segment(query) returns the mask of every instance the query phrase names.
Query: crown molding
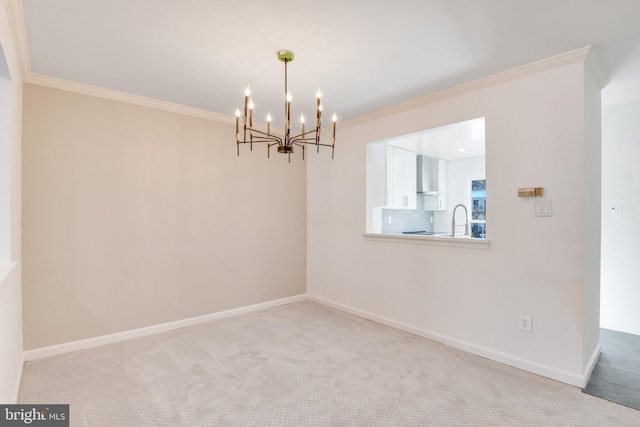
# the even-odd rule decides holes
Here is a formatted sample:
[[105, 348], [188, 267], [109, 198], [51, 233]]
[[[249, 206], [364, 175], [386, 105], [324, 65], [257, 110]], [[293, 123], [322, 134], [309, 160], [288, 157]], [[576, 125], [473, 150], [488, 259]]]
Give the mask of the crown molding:
[[22, 0], [9, 0], [5, 2], [9, 23], [10, 31], [13, 37], [14, 44], [18, 61], [18, 67], [22, 81], [30, 74], [30, 62], [28, 52], [28, 47], [24, 20]]
[[16, 46], [21, 77], [24, 82], [88, 95], [106, 99], [130, 103], [136, 105], [167, 111], [189, 116], [226, 123], [233, 123], [236, 118], [232, 115], [225, 115], [183, 105], [109, 89], [38, 74], [32, 72], [31, 68], [25, 25], [22, 0], [8, 0], [6, 4], [9, 18], [9, 22]]
[[591, 48], [587, 54], [585, 60], [585, 66], [596, 83], [601, 91], [609, 82], [609, 77], [604, 68], [596, 52], [595, 48]]
[[180, 104], [170, 102], [100, 87], [33, 73], [31, 73], [25, 78], [25, 83], [33, 84], [58, 89], [106, 99], [124, 102], [145, 107], [177, 113], [188, 116], [226, 123], [235, 123], [235, 116], [221, 114]]
[[[57, 78], [33, 73], [31, 71], [22, 4], [22, 0], [8, 0], [7, 6], [11, 29], [14, 36], [22, 75], [24, 82], [132, 104], [225, 123], [234, 123], [235, 117], [170, 102]], [[519, 78], [573, 63], [582, 61], [600, 88], [606, 86], [608, 78], [594, 50], [591, 46], [581, 48], [508, 70], [440, 91], [342, 122], [341, 127], [348, 127], [396, 114], [442, 100], [506, 82]]]
[[[591, 53], [592, 59], [588, 62], [596, 69], [598, 62], [591, 46], [581, 48], [498, 73], [427, 95], [383, 109], [342, 122], [341, 127], [349, 127], [404, 112], [449, 98], [493, 86], [530, 75], [578, 62], [586, 62]], [[606, 81], [606, 74], [602, 71], [596, 78], [600, 77]]]

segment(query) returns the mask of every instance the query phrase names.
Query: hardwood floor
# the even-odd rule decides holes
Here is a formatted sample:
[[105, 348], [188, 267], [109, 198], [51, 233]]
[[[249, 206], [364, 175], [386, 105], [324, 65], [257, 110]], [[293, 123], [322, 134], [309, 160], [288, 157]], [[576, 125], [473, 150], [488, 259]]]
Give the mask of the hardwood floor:
[[621, 404], [635, 409], [640, 410], [640, 336], [606, 329], [600, 329], [601, 354], [588, 383], [583, 391], [588, 394]]

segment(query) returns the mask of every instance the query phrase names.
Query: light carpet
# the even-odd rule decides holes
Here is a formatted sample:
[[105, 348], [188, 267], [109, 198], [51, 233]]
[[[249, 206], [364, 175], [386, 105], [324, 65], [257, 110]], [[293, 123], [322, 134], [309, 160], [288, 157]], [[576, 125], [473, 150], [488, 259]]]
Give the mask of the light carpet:
[[582, 393], [580, 389], [485, 359], [309, 301], [303, 301], [204, 324], [26, 363], [19, 398], [19, 403], [70, 403], [71, 426], [640, 426], [640, 412], [623, 406]]

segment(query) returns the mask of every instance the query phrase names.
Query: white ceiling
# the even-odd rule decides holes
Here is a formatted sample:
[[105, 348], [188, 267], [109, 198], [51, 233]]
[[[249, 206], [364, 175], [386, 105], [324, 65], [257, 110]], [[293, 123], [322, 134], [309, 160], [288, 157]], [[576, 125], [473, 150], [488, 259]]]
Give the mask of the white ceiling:
[[449, 160], [455, 160], [464, 158], [485, 156], [485, 121], [483, 117], [466, 121], [393, 138], [385, 142], [389, 145], [412, 151], [422, 155]]
[[279, 49], [293, 50], [297, 59], [289, 65], [289, 85], [294, 97], [292, 115], [313, 115], [316, 89], [322, 88], [325, 113], [337, 112], [340, 120], [351, 119], [401, 102], [588, 45], [593, 45], [611, 82], [603, 91], [603, 105], [614, 105], [640, 101], [640, 0], [294, 0], [229, 1], [213, 0], [22, 0], [28, 54], [27, 77], [32, 73], [106, 88], [230, 115], [242, 104], [244, 87], [250, 82], [258, 118], [270, 111], [276, 124], [282, 122], [283, 96], [283, 66], [275, 57]]

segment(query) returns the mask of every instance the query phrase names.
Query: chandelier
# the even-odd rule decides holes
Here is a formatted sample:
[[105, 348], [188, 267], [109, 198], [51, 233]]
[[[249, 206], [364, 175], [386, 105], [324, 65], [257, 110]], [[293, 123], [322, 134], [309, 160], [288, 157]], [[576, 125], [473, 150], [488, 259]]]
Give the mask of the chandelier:
[[[285, 121], [284, 136], [272, 135], [271, 130], [271, 116], [268, 112], [266, 119], [266, 132], [254, 127], [254, 105], [250, 96], [251, 92], [249, 87], [245, 88], [244, 110], [243, 114], [240, 109], [236, 109], [236, 132], [237, 154], [240, 155], [240, 144], [249, 144], [251, 152], [255, 143], [265, 142], [267, 146], [267, 157], [270, 158], [270, 148], [276, 145], [279, 153], [287, 154], [289, 158], [294, 151], [294, 146], [301, 147], [302, 151], [302, 159], [304, 159], [306, 145], [315, 145], [318, 153], [321, 146], [330, 147], [332, 160], [334, 157], [336, 126], [337, 117], [335, 112], [332, 117], [333, 124], [332, 129], [331, 144], [321, 143], [321, 122], [322, 116], [321, 93], [319, 89], [316, 94], [316, 106], [315, 125], [311, 130], [305, 131], [305, 120], [304, 115], [300, 115], [300, 133], [296, 135], [291, 133], [291, 108], [292, 94], [288, 91], [287, 74], [287, 64], [293, 61], [294, 57], [293, 52], [281, 49], [278, 53], [278, 59], [284, 63]], [[240, 130], [240, 118], [242, 114], [243, 127], [242, 132]]]

